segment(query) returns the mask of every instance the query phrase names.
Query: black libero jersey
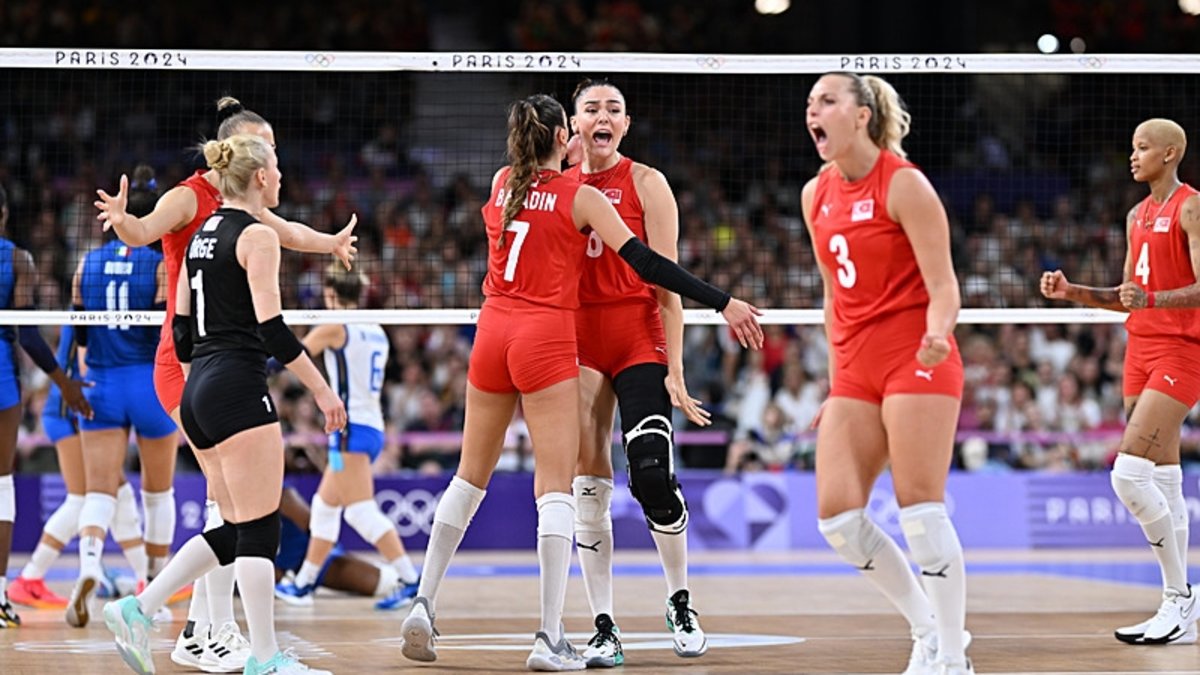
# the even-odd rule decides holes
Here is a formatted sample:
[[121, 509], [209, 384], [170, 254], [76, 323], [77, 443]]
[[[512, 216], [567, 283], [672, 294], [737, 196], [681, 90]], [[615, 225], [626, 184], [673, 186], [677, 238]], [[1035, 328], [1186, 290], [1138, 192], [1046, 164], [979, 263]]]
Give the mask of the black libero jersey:
[[193, 358], [228, 350], [248, 350], [266, 353], [259, 331], [246, 271], [238, 262], [236, 251], [238, 241], [245, 228], [259, 221], [248, 213], [239, 209], [221, 208], [208, 218], [192, 237], [187, 248], [185, 272], [190, 286], [193, 347]]

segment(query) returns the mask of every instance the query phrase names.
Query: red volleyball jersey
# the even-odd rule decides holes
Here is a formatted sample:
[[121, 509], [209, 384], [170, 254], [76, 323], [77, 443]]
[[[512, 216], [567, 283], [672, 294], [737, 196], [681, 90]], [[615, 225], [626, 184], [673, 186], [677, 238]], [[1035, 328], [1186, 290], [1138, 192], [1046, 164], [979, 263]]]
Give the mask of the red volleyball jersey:
[[[645, 282], [616, 252], [609, 249], [594, 232], [587, 242], [587, 252], [579, 288], [580, 303], [584, 305], [617, 301], [640, 297], [655, 301], [654, 286]], [[622, 156], [617, 164], [605, 170], [592, 173], [583, 173], [581, 163], [567, 170], [564, 175], [600, 190], [609, 200], [630, 230], [641, 240], [648, 243], [645, 229], [644, 210], [633, 179], [633, 160]]]
[[183, 229], [168, 233], [162, 237], [163, 255], [167, 270], [166, 317], [160, 338], [159, 354], [168, 353], [173, 360], [173, 337], [171, 324], [176, 308], [176, 289], [181, 268], [189, 242], [195, 232], [221, 205], [222, 199], [218, 189], [203, 177], [207, 170], [197, 170], [194, 174], [178, 184], [194, 191], [197, 205], [195, 215]]
[[829, 166], [819, 174], [810, 217], [817, 257], [830, 273], [832, 286], [833, 314], [830, 336], [834, 346], [844, 351], [856, 342], [855, 338], [866, 328], [880, 319], [905, 310], [922, 308], [928, 305], [929, 299], [910, 243], [900, 224], [888, 216], [887, 207], [890, 182], [896, 171], [914, 165], [884, 149], [871, 171], [860, 180], [846, 181], [837, 169]]
[[506, 183], [511, 168], [505, 167], [489, 200], [482, 209], [488, 237], [488, 270], [482, 286], [485, 296], [508, 296], [547, 306], [569, 309], [577, 309], [580, 270], [585, 253], [582, 236], [575, 226], [573, 218], [574, 197], [582, 184], [552, 171], [542, 171], [527, 193], [523, 207], [504, 232], [504, 247], [497, 247], [507, 192]]
[[[1197, 190], [1184, 183], [1162, 205], [1147, 196], [1136, 208], [1129, 240], [1133, 263], [1132, 280], [1148, 292], [1177, 289], [1193, 284], [1197, 281], [1190, 260], [1188, 236], [1181, 225], [1180, 214], [1187, 199], [1197, 194]], [[1132, 311], [1125, 324], [1128, 332], [1145, 337], [1178, 337], [1200, 342], [1200, 309], [1154, 309]]]

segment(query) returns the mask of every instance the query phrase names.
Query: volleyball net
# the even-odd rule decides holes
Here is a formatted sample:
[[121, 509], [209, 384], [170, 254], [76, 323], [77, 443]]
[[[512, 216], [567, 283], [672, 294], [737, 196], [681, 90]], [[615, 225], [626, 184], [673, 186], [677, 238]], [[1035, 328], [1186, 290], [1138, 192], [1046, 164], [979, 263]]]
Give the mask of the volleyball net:
[[[446, 378], [444, 359], [464, 360], [470, 329], [479, 309], [487, 249], [480, 212], [494, 171], [504, 164], [506, 104], [533, 93], [553, 93], [571, 113], [570, 95], [581, 78], [607, 78], [624, 92], [632, 125], [620, 151], [665, 173], [680, 206], [680, 261], [687, 269], [768, 310], [763, 323], [778, 324], [790, 344], [820, 325], [821, 281], [800, 211], [800, 189], [821, 166], [804, 123], [807, 93], [821, 73], [846, 70], [884, 75], [900, 92], [914, 118], [905, 147], [939, 192], [950, 216], [953, 253], [963, 296], [960, 338], [969, 361], [976, 335], [1000, 353], [1023, 341], [1031, 344], [1035, 359], [1025, 370], [1037, 378], [1039, 361], [1053, 361], [1044, 386], [1052, 388], [1064, 372], [1102, 370], [1083, 385], [1112, 398], [1104, 350], [1120, 340], [1121, 314], [1046, 302], [1036, 288], [1042, 270], [1062, 268], [1073, 282], [1099, 286], [1119, 284], [1125, 252], [1124, 214], [1147, 193], [1129, 177], [1128, 158], [1133, 127], [1149, 117], [1168, 117], [1197, 130], [1200, 57], [1156, 55], [1052, 55], [1026, 54], [793, 56], [595, 53], [395, 53], [45, 49], [4, 49], [0, 57], [8, 94], [0, 105], [0, 183], [8, 190], [8, 236], [33, 254], [39, 271], [38, 312], [5, 312], [5, 324], [158, 325], [162, 314], [122, 305], [119, 291], [104, 312], [70, 312], [71, 288], [79, 258], [103, 240], [93, 203], [97, 187], [114, 193], [120, 175], [147, 163], [161, 192], [202, 166], [195, 144], [216, 134], [215, 100], [230, 94], [273, 124], [284, 178], [279, 215], [334, 233], [357, 213], [358, 265], [370, 280], [361, 311], [333, 312], [322, 309], [322, 279], [331, 257], [285, 252], [281, 280], [287, 321], [295, 325], [366, 320], [391, 325], [397, 353], [419, 342], [426, 379]], [[721, 361], [719, 330], [688, 343], [711, 362]], [[745, 388], [744, 375], [713, 373], [712, 390]], [[720, 324], [719, 315], [692, 307], [688, 323]], [[815, 378], [823, 361], [804, 345], [800, 358]], [[1189, 153], [1180, 169], [1184, 180], [1196, 175], [1200, 153]], [[401, 383], [407, 366], [403, 356], [389, 368], [389, 379]]]

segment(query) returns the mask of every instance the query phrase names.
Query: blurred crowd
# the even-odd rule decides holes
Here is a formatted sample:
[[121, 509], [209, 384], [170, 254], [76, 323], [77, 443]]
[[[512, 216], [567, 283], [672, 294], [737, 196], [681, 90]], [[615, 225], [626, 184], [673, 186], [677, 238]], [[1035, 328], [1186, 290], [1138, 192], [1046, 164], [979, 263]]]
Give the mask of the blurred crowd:
[[[364, 308], [477, 308], [487, 245], [479, 209], [488, 192], [487, 179], [502, 160], [502, 100], [456, 91], [454, 77], [401, 73], [228, 73], [25, 70], [10, 73], [8, 95], [0, 104], [0, 180], [11, 200], [8, 235], [33, 253], [40, 273], [39, 307], [66, 308], [71, 278], [80, 255], [100, 241], [93, 194], [141, 161], [153, 164], [165, 189], [197, 167], [187, 147], [212, 132], [215, 97], [230, 92], [274, 122], [284, 176], [281, 215], [332, 232], [357, 214], [361, 266], [371, 280]], [[910, 104], [915, 126], [907, 146], [945, 199], [965, 308], [1046, 307], [1034, 284], [1042, 271], [1061, 268], [1073, 282], [1102, 286], [1119, 283], [1125, 252], [1123, 217], [1146, 191], [1128, 179], [1128, 133], [1145, 116], [1170, 116], [1195, 131], [1197, 82], [1168, 76], [898, 75], [891, 78]], [[665, 172], [679, 202], [681, 264], [766, 308], [819, 308], [822, 284], [799, 209], [800, 188], [820, 167], [800, 118], [811, 76], [662, 76], [618, 74], [634, 123], [622, 149]], [[1122, 421], [1120, 375], [1124, 334], [1120, 326], [975, 326], [961, 326], [957, 336], [967, 365], [967, 387], [955, 462], [974, 470], [1097, 468], [1108, 462]], [[91, 1], [50, 4], [31, 0], [0, 5], [0, 44], [303, 49], [425, 49], [431, 43], [429, 6], [421, 2], [296, 4], [229, 19], [234, 23], [194, 22], [181, 8], [161, 4], [127, 15]], [[827, 346], [820, 326], [771, 326], [762, 353], [743, 353], [722, 329], [689, 327], [684, 350], [689, 388], [713, 410], [717, 434], [682, 438], [682, 465], [729, 470], [811, 468], [814, 437], [809, 426], [827, 392]], [[472, 328], [389, 326], [393, 346], [384, 391], [390, 442], [376, 470], [442, 471], [456, 464]], [[501, 2], [479, 14], [505, 13], [507, 31], [489, 33], [500, 49], [695, 51], [717, 46], [733, 10], [723, 2], [704, 8], [673, 1]], [[315, 406], [286, 374], [273, 384], [296, 471], [321, 464], [323, 448]], [[293, 308], [319, 308], [323, 259], [288, 252], [284, 258], [284, 305]], [[28, 470], [45, 463], [36, 417], [45, 382], [30, 374], [23, 460]], [[535, 91], [570, 92], [578, 76], [544, 74], [518, 79], [497, 75], [507, 99]], [[528, 439], [518, 418], [512, 427], [504, 467], [528, 468]], [[451, 140], [485, 130], [491, 144], [453, 154]], [[1051, 3], [1065, 26], [1077, 2]], [[1183, 164], [1183, 179], [1198, 175], [1195, 151]], [[1184, 452], [1199, 460], [1190, 438]]]

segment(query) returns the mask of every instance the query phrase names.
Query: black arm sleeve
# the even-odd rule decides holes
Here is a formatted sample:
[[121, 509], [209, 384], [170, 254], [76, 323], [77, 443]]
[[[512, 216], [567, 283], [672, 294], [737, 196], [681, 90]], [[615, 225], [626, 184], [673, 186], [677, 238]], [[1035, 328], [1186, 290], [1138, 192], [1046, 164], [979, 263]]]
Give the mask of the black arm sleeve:
[[37, 326], [23, 325], [18, 328], [20, 345], [40, 369], [47, 374], [52, 373], [59, 368], [55, 355], [42, 336]]
[[[88, 343], [88, 326], [84, 324], [74, 326], [74, 337], [76, 344], [82, 347], [86, 347]], [[73, 305], [73, 310], [81, 312], [86, 311], [86, 308], [82, 305]]]
[[286, 366], [300, 356], [305, 351], [303, 345], [286, 325], [281, 314], [259, 324], [258, 329], [269, 354]]
[[180, 363], [189, 363], [192, 361], [193, 343], [189, 316], [176, 314], [172, 320], [172, 334], [176, 356]]
[[722, 312], [731, 300], [731, 295], [696, 277], [675, 263], [654, 251], [636, 237], [632, 237], [617, 252], [644, 280]]

